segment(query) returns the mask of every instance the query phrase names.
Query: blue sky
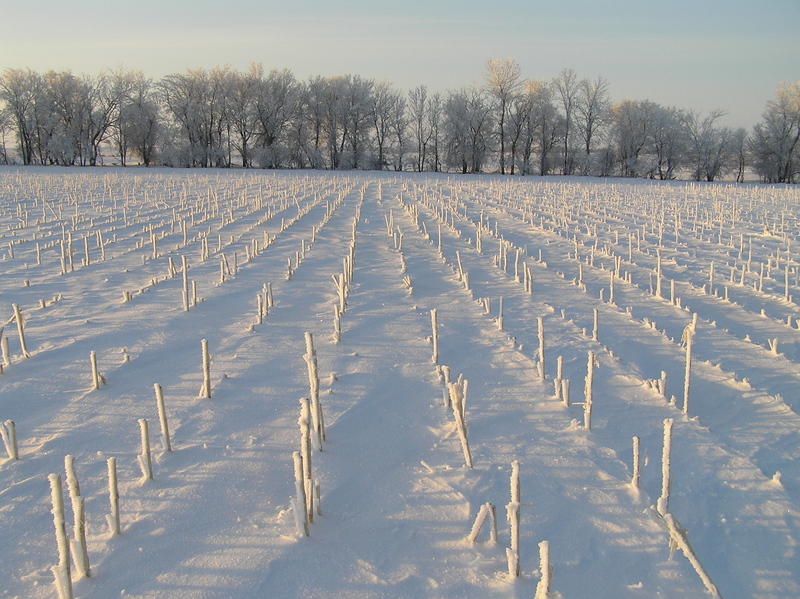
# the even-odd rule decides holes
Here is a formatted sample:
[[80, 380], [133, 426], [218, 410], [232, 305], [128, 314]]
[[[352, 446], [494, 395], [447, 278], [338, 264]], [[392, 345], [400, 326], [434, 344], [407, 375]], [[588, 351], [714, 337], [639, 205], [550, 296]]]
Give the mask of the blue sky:
[[524, 77], [548, 80], [569, 66], [581, 77], [606, 77], [613, 100], [644, 99], [704, 112], [718, 107], [727, 110], [726, 124], [749, 127], [756, 123], [780, 81], [800, 81], [800, 0], [527, 0], [405, 0], [401, 2], [354, 0], [239, 1], [226, 3], [203, 0], [31, 0], [0, 0], [0, 67], [28, 67], [41, 72], [51, 69], [93, 74], [122, 64], [156, 78], [188, 69], [228, 64], [243, 71], [252, 62], [261, 62], [267, 68], [290, 68], [298, 78], [352, 73], [379, 80], [385, 78], [404, 90], [421, 84], [440, 91], [481, 80], [486, 59], [512, 57], [521, 65]]

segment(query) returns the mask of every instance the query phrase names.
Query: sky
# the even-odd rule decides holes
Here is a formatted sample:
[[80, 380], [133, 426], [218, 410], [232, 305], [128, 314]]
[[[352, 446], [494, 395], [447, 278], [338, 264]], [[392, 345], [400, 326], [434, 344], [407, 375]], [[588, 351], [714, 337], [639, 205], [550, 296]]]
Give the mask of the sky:
[[350, 73], [377, 80], [387, 80], [402, 90], [422, 85], [439, 92], [482, 81], [488, 58], [513, 58], [520, 64], [524, 78], [548, 80], [571, 67], [579, 77], [607, 79], [612, 101], [649, 99], [660, 104], [698, 111], [725, 110], [724, 124], [749, 128], [761, 120], [761, 114], [781, 81], [800, 82], [800, 0], [407, 0], [390, 2], [385, 0], [238, 0], [234, 3], [203, 0], [33, 0], [0, 0], [0, 69], [26, 67], [41, 72], [53, 70], [92, 74], [122, 66], [154, 78], [191, 69], [227, 65], [243, 71], [254, 61], [270, 68], [290, 68], [299, 79]]

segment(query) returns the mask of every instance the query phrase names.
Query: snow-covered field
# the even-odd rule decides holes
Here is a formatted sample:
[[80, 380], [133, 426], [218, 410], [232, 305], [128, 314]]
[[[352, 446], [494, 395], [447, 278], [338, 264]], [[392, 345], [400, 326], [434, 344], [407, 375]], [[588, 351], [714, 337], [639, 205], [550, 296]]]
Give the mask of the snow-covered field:
[[[58, 597], [53, 569], [59, 562], [48, 475], [61, 474], [68, 535], [77, 550], [64, 456], [73, 456], [85, 510], [89, 579], [71, 564], [74, 597], [102, 599], [119, 596], [191, 599], [218, 597], [545, 597], [539, 544], [549, 542], [550, 597], [702, 597], [714, 586], [725, 599], [800, 597], [800, 298], [800, 192], [797, 188], [609, 180], [222, 171], [0, 169], [0, 313], [10, 354], [0, 377], [0, 422], [14, 421], [20, 459], [0, 459], [0, 597]], [[319, 479], [320, 510], [301, 537], [303, 507], [296, 499], [293, 453], [301, 450], [300, 397], [311, 397], [304, 333], [314, 336], [325, 437], [321, 451], [311, 448], [311, 490]], [[117, 459], [121, 535], [111, 533], [107, 459]], [[338, 344], [334, 340], [334, 311], [340, 300], [335, 281], [348, 280], [350, 255], [355, 257]], [[463, 410], [471, 468], [445, 381], [448, 371], [454, 394], [466, 386]], [[489, 503], [497, 514], [497, 542], [492, 542], [489, 518], [473, 543], [467, 539], [482, 505]], [[173, 451], [164, 451], [154, 384], [162, 386]], [[149, 422], [153, 480], [143, 478], [140, 418]], [[672, 423], [669, 489], [663, 489], [665, 421]], [[685, 336], [692, 338], [688, 414], [684, 414]], [[584, 404], [590, 352], [595, 353], [590, 428]], [[209, 346], [211, 398], [203, 397], [202, 339]], [[570, 405], [555, 395], [558, 361], [570, 386]], [[23, 357], [13, 306], [20, 308], [29, 358]], [[640, 485], [634, 486], [633, 436], [640, 439]], [[518, 531], [519, 578], [513, 572], [512, 528]], [[513, 461], [519, 461], [519, 497], [511, 498]], [[539, 318], [544, 329], [544, 379], [540, 377]], [[94, 389], [90, 352], [96, 352], [100, 389]], [[431, 312], [438, 321], [436, 365]], [[183, 256], [189, 263], [184, 293]]]

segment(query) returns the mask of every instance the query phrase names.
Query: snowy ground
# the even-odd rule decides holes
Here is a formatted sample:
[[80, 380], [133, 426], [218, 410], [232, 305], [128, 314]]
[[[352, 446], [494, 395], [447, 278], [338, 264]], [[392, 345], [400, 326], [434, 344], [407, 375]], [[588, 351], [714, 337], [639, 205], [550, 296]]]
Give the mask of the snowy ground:
[[[20, 460], [0, 459], [0, 597], [56, 597], [52, 567], [59, 563], [48, 474], [64, 473], [64, 456], [73, 455], [85, 506], [91, 579], [72, 569], [75, 597], [102, 599], [118, 596], [190, 599], [217, 597], [534, 597], [541, 580], [539, 543], [549, 541], [553, 597], [700, 597], [708, 590], [681, 548], [671, 555], [669, 532], [654, 508], [662, 494], [663, 421], [673, 418], [669, 512], [685, 530], [697, 561], [726, 599], [800, 597], [800, 369], [798, 249], [800, 190], [794, 188], [591, 180], [277, 172], [8, 168], [0, 170], [0, 313], [11, 356], [0, 379], [0, 420], [15, 422]], [[299, 399], [310, 394], [303, 333], [314, 334], [327, 439], [312, 458], [313, 476], [320, 481], [322, 515], [314, 517], [308, 538], [299, 536], [291, 504], [295, 493], [292, 453], [300, 449]], [[465, 416], [473, 467], [468, 469], [440, 369], [432, 360], [431, 309], [437, 310], [439, 364], [468, 381]], [[508, 575], [511, 462], [520, 462], [519, 579]], [[332, 277], [343, 273], [357, 216], [355, 262], [339, 344], [332, 337], [337, 293]], [[110, 533], [107, 458], [117, 460], [122, 534]], [[474, 544], [466, 540], [481, 505], [496, 506], [499, 541], [490, 543], [488, 523]], [[680, 340], [696, 312], [688, 415], [683, 414], [685, 351]], [[149, 420], [154, 480], [144, 480], [138, 461], [141, 418]], [[174, 451], [163, 451], [153, 384], [162, 385]], [[591, 429], [584, 427], [584, 384], [590, 350], [595, 356]], [[212, 398], [202, 398], [201, 338], [210, 344]], [[198, 304], [183, 310], [181, 256], [197, 288]], [[553, 394], [558, 356], [571, 389], [569, 406]], [[275, 302], [258, 325], [256, 296], [270, 283]], [[632, 484], [632, 437], [641, 438], [641, 476], [638, 490]], [[12, 304], [22, 309], [29, 359], [22, 356]], [[545, 380], [539, 373], [538, 317], [545, 330]], [[95, 352], [104, 384], [94, 391], [89, 354]], [[73, 520], [65, 480], [66, 531], [72, 536]], [[666, 397], [653, 386], [665, 371]], [[526, 266], [532, 274], [532, 293], [526, 289]], [[600, 326], [593, 340], [593, 310]]]

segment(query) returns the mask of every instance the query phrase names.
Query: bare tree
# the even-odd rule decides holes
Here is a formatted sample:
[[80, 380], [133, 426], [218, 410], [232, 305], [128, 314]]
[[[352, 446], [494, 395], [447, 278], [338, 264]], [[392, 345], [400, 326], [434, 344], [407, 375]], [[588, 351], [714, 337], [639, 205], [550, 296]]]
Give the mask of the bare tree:
[[344, 90], [345, 82], [344, 77], [332, 77], [324, 80], [324, 87], [321, 94], [321, 100], [324, 106], [324, 115], [323, 126], [325, 134], [329, 160], [328, 166], [332, 169], [340, 169], [340, 160], [348, 136], [347, 121], [344, 106]]
[[378, 152], [376, 162], [374, 166], [379, 170], [383, 170], [387, 162], [385, 154], [387, 139], [391, 132], [392, 116], [394, 105], [399, 99], [399, 94], [393, 90], [390, 83], [386, 81], [381, 81], [375, 85], [374, 90], [373, 100], [371, 108], [371, 118], [375, 133], [375, 140]]
[[553, 165], [553, 154], [563, 132], [563, 118], [559, 117], [554, 102], [553, 85], [544, 81], [530, 80], [525, 82], [524, 95], [528, 104], [529, 113], [525, 122], [520, 143], [520, 169], [523, 174], [533, 173], [533, 156], [535, 151], [538, 155], [538, 170], [540, 175], [546, 175], [550, 173]]
[[363, 79], [357, 75], [353, 76], [349, 75], [344, 77], [343, 97], [344, 101], [342, 105], [348, 135], [346, 136], [349, 143], [349, 154], [346, 167], [358, 169], [362, 166], [362, 158], [368, 123], [374, 85], [373, 80]]
[[648, 142], [652, 123], [652, 117], [657, 105], [648, 101], [624, 100], [611, 106], [612, 131], [616, 152], [620, 165], [620, 174], [624, 177], [634, 177], [641, 176], [642, 172], [648, 169], [641, 162], [641, 156]]
[[530, 122], [533, 105], [533, 99], [531, 94], [527, 93], [528, 85], [527, 81], [522, 84], [526, 92], [517, 94], [512, 100], [509, 112], [509, 123], [508, 134], [510, 145], [510, 174], [514, 175], [521, 143], [527, 149], [526, 158], [519, 167], [522, 175], [527, 174], [529, 165], [530, 152], [532, 141], [525, 145], [525, 132], [530, 129]]
[[32, 164], [34, 158], [35, 118], [35, 111], [37, 98], [41, 93], [43, 85], [41, 76], [30, 69], [6, 69], [0, 81], [0, 100], [5, 101], [5, 109], [9, 115], [17, 134], [18, 148], [24, 165]]
[[574, 157], [571, 143], [572, 126], [579, 97], [579, 85], [575, 71], [568, 68], [562, 70], [558, 76], [552, 81], [560, 99], [564, 118], [563, 150], [564, 149], [562, 174], [569, 175], [573, 173], [574, 169]]
[[212, 150], [214, 162], [217, 167], [231, 168], [232, 164], [233, 144], [232, 99], [235, 91], [236, 81], [238, 74], [227, 65], [223, 67], [216, 67], [210, 71], [211, 93], [210, 103], [214, 129], [210, 137], [218, 146]]
[[264, 77], [264, 73], [262, 64], [252, 63], [246, 73], [236, 73], [233, 82], [230, 98], [230, 108], [229, 119], [235, 135], [232, 142], [240, 157], [243, 168], [251, 168], [253, 164], [253, 144], [257, 134], [257, 116], [256, 109], [260, 90]]
[[0, 108], [0, 164], [9, 164], [9, 160], [6, 137], [11, 129], [11, 122], [10, 113]]
[[745, 173], [749, 160], [747, 148], [749, 140], [747, 132], [744, 128], [737, 128], [734, 132], [732, 143], [732, 147], [735, 158], [736, 166], [736, 183], [743, 183], [745, 179]]
[[85, 132], [90, 165], [96, 165], [101, 160], [100, 147], [103, 142], [110, 139], [119, 120], [120, 110], [130, 91], [130, 77], [120, 76], [120, 71], [115, 72], [103, 72], [96, 78], [83, 77], [84, 90], [87, 95], [85, 103], [87, 113]]
[[121, 165], [125, 166], [127, 162], [128, 142], [122, 131], [122, 119], [124, 109], [130, 102], [134, 82], [139, 78], [144, 79], [141, 71], [128, 70], [120, 66], [117, 70], [110, 71], [107, 75], [110, 81], [113, 92], [116, 98], [117, 107], [113, 114], [108, 136], [108, 140], [114, 148]]
[[727, 127], [716, 127], [716, 121], [724, 115], [724, 110], [712, 110], [705, 118], [692, 111], [685, 113], [684, 122], [688, 139], [687, 159], [690, 164], [692, 176], [696, 181], [704, 180], [713, 181], [726, 173], [732, 166], [733, 156], [732, 152], [733, 130]]
[[506, 155], [505, 148], [505, 123], [509, 104], [520, 87], [521, 68], [512, 58], [501, 59], [489, 59], [486, 64], [485, 78], [488, 91], [495, 99], [498, 104], [498, 119], [499, 129], [498, 134], [500, 146], [500, 168], [501, 174], [505, 174]]
[[156, 146], [162, 126], [160, 110], [152, 80], [145, 78], [141, 72], [136, 72], [133, 77], [127, 99], [123, 103], [120, 110], [119, 137], [120, 155], [124, 156], [129, 149], [137, 156], [145, 166], [149, 166], [154, 160], [156, 153]]
[[788, 83], [782, 82], [778, 88], [774, 99], [769, 101], [762, 117], [763, 121], [755, 126], [750, 144], [756, 170], [764, 181], [778, 183], [797, 182], [800, 168], [800, 114], [800, 83]]
[[416, 156], [415, 169], [418, 173], [425, 169], [427, 149], [432, 136], [432, 129], [428, 120], [429, 104], [427, 96], [427, 88], [423, 85], [413, 89], [408, 93], [412, 132], [416, 143]]
[[257, 130], [258, 146], [260, 150], [259, 163], [263, 168], [276, 168], [282, 165], [284, 149], [283, 144], [290, 119], [295, 115], [295, 107], [299, 97], [299, 88], [295, 78], [291, 71], [287, 69], [272, 69], [266, 78], [261, 77], [256, 86], [255, 119]]
[[404, 160], [406, 149], [406, 135], [408, 128], [408, 118], [406, 108], [406, 100], [404, 96], [398, 93], [395, 99], [391, 106], [390, 119], [391, 129], [396, 141], [395, 152], [396, 157], [395, 170], [400, 171], [404, 171]]
[[440, 172], [442, 165], [441, 154], [440, 150], [443, 136], [442, 118], [443, 112], [443, 101], [440, 93], [435, 93], [429, 101], [427, 114], [430, 131], [431, 157], [431, 170], [435, 172]]
[[674, 179], [677, 170], [685, 159], [686, 145], [686, 136], [683, 124], [685, 117], [681, 111], [675, 108], [667, 108], [654, 104], [651, 125], [649, 132], [651, 147], [654, 157], [654, 161], [647, 176], [656, 177], [662, 180]]
[[489, 149], [489, 138], [491, 130], [490, 121], [491, 108], [485, 97], [482, 89], [474, 85], [448, 93], [444, 108], [445, 139], [447, 163], [449, 167], [454, 168], [463, 173], [474, 173], [481, 172]]
[[578, 88], [578, 95], [575, 110], [577, 118], [577, 126], [583, 142], [584, 154], [584, 173], [589, 174], [591, 167], [591, 161], [592, 143], [598, 135], [607, 122], [608, 109], [610, 105], [607, 80], [598, 76], [593, 82], [585, 78], [580, 81]]
[[210, 135], [214, 129], [214, 113], [209, 102], [210, 88], [208, 73], [204, 69], [188, 70], [185, 74], [171, 74], [159, 81], [159, 98], [177, 126], [176, 134], [171, 136], [176, 144], [169, 148], [168, 162], [175, 165], [211, 167], [211, 154], [215, 144]]
[[298, 148], [298, 154], [306, 157], [313, 168], [324, 168], [325, 164], [323, 153], [326, 129], [328, 85], [328, 81], [320, 76], [316, 76], [309, 79], [302, 87], [300, 91], [300, 114], [296, 117], [295, 130], [295, 137]]

